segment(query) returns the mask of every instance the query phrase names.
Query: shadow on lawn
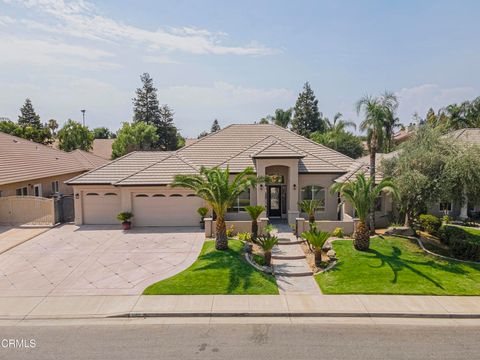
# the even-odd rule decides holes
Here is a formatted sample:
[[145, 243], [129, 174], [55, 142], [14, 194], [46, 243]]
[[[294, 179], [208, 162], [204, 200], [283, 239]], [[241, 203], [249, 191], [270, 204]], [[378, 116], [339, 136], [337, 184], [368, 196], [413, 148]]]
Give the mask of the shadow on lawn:
[[193, 271], [215, 270], [226, 269], [229, 274], [229, 282], [227, 290], [228, 293], [232, 293], [240, 286], [243, 280], [243, 290], [246, 290], [250, 288], [252, 284], [251, 278], [255, 273], [261, 276], [266, 280], [275, 285], [276, 283], [274, 278], [258, 271], [241, 258], [241, 253], [231, 249], [224, 251], [219, 251], [215, 250], [199, 257], [198, 260], [207, 262], [207, 264], [197, 268]]
[[419, 270], [415, 265], [420, 266], [425, 266], [448, 272], [462, 275], [468, 273], [456, 264], [448, 262], [444, 265], [440, 264], [434, 260], [420, 261], [409, 260], [401, 258], [402, 252], [397, 246], [392, 246], [393, 251], [391, 255], [387, 255], [378, 251], [373, 249], [369, 249], [368, 253], [372, 254], [382, 262], [378, 266], [368, 265], [373, 268], [379, 268], [388, 265], [391, 269], [394, 275], [394, 277], [391, 282], [397, 284], [399, 271], [408, 270], [429, 281], [437, 287], [443, 289], [443, 286], [437, 281], [430, 276]]

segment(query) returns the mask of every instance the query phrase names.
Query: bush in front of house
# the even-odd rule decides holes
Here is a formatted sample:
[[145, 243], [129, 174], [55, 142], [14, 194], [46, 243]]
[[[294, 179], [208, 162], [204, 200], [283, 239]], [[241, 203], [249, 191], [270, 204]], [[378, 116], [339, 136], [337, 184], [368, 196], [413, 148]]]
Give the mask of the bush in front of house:
[[344, 236], [343, 229], [339, 227], [337, 227], [337, 229], [336, 227], [332, 233], [333, 238], [334, 237], [343, 238]]
[[421, 229], [431, 235], [436, 235], [442, 225], [442, 220], [439, 218], [435, 216], [427, 214], [423, 214], [419, 216], [419, 220]]
[[448, 245], [453, 255], [457, 258], [465, 260], [480, 261], [480, 234], [475, 234], [468, 231], [461, 227], [449, 225], [445, 225], [440, 228], [439, 233], [440, 240], [445, 244]]

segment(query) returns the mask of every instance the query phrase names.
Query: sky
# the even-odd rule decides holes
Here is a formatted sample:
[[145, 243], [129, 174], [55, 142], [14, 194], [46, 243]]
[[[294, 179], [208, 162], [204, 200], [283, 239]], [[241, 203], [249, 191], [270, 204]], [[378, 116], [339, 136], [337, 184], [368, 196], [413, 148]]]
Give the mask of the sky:
[[16, 120], [25, 98], [30, 97], [43, 122], [53, 117], [61, 124], [68, 119], [81, 120], [81, 109], [86, 109], [86, 124], [91, 127], [106, 126], [114, 130], [132, 119], [132, 101], [142, 73], [147, 72], [153, 77], [161, 104], [167, 104], [175, 111], [175, 123], [185, 137], [196, 137], [202, 130], [208, 130], [216, 117], [222, 127], [232, 123], [252, 123], [280, 108], [292, 107], [305, 82], [309, 81], [319, 101], [320, 111], [330, 119], [337, 112], [358, 123], [362, 119], [355, 113], [355, 102], [364, 95], [377, 95], [386, 90], [396, 92], [400, 103], [398, 114], [402, 123], [409, 124], [415, 111], [422, 117], [431, 106], [436, 110], [446, 105], [480, 96], [480, 33], [478, 21], [480, 1], [405, 0], [401, 1], [264, 1], [180, 0], [170, 1], [72, 0], [0, 0], [0, 116]]

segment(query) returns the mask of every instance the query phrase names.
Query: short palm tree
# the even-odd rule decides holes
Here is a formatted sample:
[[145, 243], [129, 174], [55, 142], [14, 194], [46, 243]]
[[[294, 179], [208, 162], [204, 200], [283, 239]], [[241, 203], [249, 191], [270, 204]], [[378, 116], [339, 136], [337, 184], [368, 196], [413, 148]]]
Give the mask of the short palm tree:
[[256, 205], [254, 206], [246, 206], [245, 209], [248, 213], [250, 216], [252, 220], [251, 230], [252, 234], [252, 240], [255, 241], [258, 236], [258, 223], [257, 221], [259, 216], [265, 211], [265, 207], [260, 205]]
[[389, 191], [396, 197], [398, 197], [398, 193], [394, 183], [390, 179], [386, 178], [381, 181], [374, 187], [372, 187], [373, 178], [366, 179], [365, 175], [362, 173], [357, 176], [356, 180], [347, 182], [334, 184], [331, 188], [331, 193], [340, 193], [340, 195], [343, 199], [351, 204], [354, 209], [359, 220], [355, 230], [354, 239], [354, 248], [361, 251], [365, 251], [369, 249], [370, 235], [366, 222], [369, 214], [374, 205], [375, 200], [382, 194], [382, 191]]
[[302, 237], [306, 239], [309, 245], [313, 250], [315, 259], [315, 263], [318, 267], [322, 260], [321, 256], [322, 254], [322, 250], [323, 246], [328, 239], [331, 235], [329, 232], [321, 231], [315, 229], [302, 233]]
[[271, 260], [272, 252], [273, 247], [278, 244], [278, 238], [275, 236], [268, 235], [264, 236], [259, 236], [255, 242], [261, 247], [264, 253], [265, 263], [268, 266], [272, 265], [271, 264]]
[[322, 203], [318, 200], [315, 199], [311, 200], [304, 200], [302, 201], [298, 204], [302, 212], [306, 213], [311, 227], [315, 225], [315, 212], [320, 208], [321, 204]]
[[224, 250], [228, 249], [228, 240], [226, 232], [226, 228], [225, 217], [228, 209], [237, 199], [241, 193], [254, 186], [261, 180], [256, 176], [253, 167], [248, 167], [230, 179], [230, 172], [228, 167], [224, 170], [217, 167], [211, 168], [201, 167], [199, 174], [191, 175], [176, 175], [171, 185], [173, 187], [181, 187], [193, 190], [196, 194], [207, 202], [216, 214], [216, 243], [215, 245], [217, 250]]

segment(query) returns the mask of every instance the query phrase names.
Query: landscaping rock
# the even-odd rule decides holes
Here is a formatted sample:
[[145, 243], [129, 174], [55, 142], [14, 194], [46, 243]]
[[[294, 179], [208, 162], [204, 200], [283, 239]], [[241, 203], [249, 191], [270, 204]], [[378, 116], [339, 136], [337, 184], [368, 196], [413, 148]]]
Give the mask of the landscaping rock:
[[414, 236], [415, 234], [415, 232], [409, 227], [397, 227], [393, 228], [389, 228], [385, 233], [385, 235], [391, 235], [410, 236]]
[[336, 252], [332, 249], [333, 250], [329, 250], [326, 255], [330, 258], [328, 259], [334, 260], [332, 259], [336, 259]]
[[322, 250], [325, 252], [327, 252], [332, 249], [332, 245], [331, 242], [327, 242], [323, 245]]

